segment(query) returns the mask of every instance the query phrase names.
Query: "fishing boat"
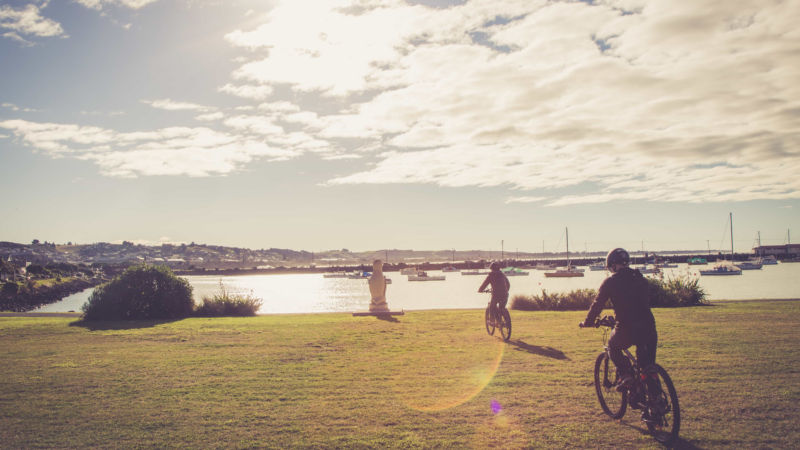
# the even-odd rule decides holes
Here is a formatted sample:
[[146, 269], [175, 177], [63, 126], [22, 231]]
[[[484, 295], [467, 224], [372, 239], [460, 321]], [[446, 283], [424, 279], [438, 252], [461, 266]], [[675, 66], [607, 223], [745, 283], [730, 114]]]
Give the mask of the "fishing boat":
[[568, 228], [565, 228], [566, 234], [566, 247], [567, 265], [565, 269], [558, 269], [553, 272], [545, 272], [545, 277], [583, 277], [584, 273], [583, 269], [578, 269], [573, 267], [569, 259], [569, 247], [568, 232]]
[[730, 215], [731, 250], [731, 261], [729, 262], [723, 261], [722, 263], [715, 265], [711, 270], [699, 270], [700, 274], [706, 276], [717, 276], [738, 275], [742, 275], [742, 269], [733, 264], [734, 253], [732, 223], [732, 213], [729, 213]]
[[408, 275], [408, 281], [442, 281], [446, 279], [445, 275], [434, 276], [428, 275], [427, 272], [421, 271], [414, 275]]
[[697, 257], [692, 257], [687, 260], [687, 264], [690, 265], [704, 265], [708, 263], [708, 262], [705, 258]]
[[512, 268], [503, 269], [503, 273], [507, 276], [528, 276], [529, 272], [522, 270], [518, 268], [510, 267]]

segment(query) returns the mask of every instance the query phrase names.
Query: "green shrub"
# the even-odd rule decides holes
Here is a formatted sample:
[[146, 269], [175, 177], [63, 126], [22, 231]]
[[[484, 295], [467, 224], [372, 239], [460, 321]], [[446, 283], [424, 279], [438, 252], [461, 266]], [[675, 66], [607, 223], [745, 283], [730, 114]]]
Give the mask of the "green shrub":
[[255, 316], [263, 302], [262, 299], [256, 297], [251, 294], [247, 295], [240, 295], [230, 294], [220, 281], [220, 291], [211, 298], [204, 297], [201, 304], [195, 310], [194, 315], [206, 317], [237, 316]]
[[175, 319], [189, 316], [193, 310], [192, 288], [186, 280], [178, 277], [166, 266], [137, 265], [127, 269], [107, 283], [97, 287], [83, 307], [84, 319], [88, 321], [107, 320]]
[[650, 293], [651, 307], [670, 307], [693, 306], [705, 304], [705, 300], [707, 295], [705, 291], [699, 284], [699, 279], [688, 275], [684, 275], [673, 278], [668, 278], [665, 280], [657, 278], [648, 278], [649, 287]]
[[517, 295], [512, 299], [511, 306], [511, 310], [536, 311], [556, 311], [579, 310], [588, 309], [598, 293], [593, 289], [579, 289], [566, 293], [562, 293], [548, 294], [544, 289], [541, 295], [535, 295], [529, 296]]
[[[671, 307], [694, 306], [705, 304], [706, 293], [703, 288], [699, 286], [699, 280], [688, 275], [663, 280], [658, 278], [647, 278], [651, 307]], [[597, 293], [594, 289], [580, 289], [565, 293], [548, 294], [544, 289], [541, 295], [534, 295], [530, 296], [518, 295], [513, 298], [511, 304], [511, 310], [534, 311], [559, 311], [588, 309], [596, 297]], [[605, 307], [611, 308], [610, 301]]]

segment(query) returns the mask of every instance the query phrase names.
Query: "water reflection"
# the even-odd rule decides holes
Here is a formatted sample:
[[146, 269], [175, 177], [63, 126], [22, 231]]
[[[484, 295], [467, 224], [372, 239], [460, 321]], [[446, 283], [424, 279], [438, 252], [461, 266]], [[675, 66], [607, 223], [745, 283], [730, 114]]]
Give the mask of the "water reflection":
[[[277, 275], [186, 276], [193, 288], [196, 302], [219, 292], [219, 282], [223, 282], [230, 293], [252, 294], [263, 299], [261, 314], [333, 312], [348, 312], [368, 309], [370, 298], [367, 279], [325, 278], [320, 274], [275, 274]], [[454, 272], [429, 271], [429, 275], [446, 275], [446, 281], [409, 282], [407, 278], [394, 271], [386, 274], [393, 280], [387, 290], [387, 299], [391, 310], [483, 308], [488, 301], [488, 296], [476, 292], [484, 276], [469, 276]], [[760, 270], [747, 271], [740, 277], [700, 277], [700, 285], [707, 291], [709, 300], [775, 299], [800, 298], [800, 284], [794, 282], [800, 273], [800, 264], [780, 264], [776, 266], [766, 266]], [[596, 289], [608, 273], [601, 271], [586, 271], [584, 278], [546, 278], [543, 271], [531, 270], [529, 276], [511, 277], [511, 296], [539, 294], [544, 290], [553, 293], [585, 288]], [[78, 311], [91, 293], [91, 289], [68, 297], [60, 302], [42, 307], [36, 312], [55, 312]], [[699, 267], [682, 264], [678, 268], [666, 269], [665, 277], [688, 276], [699, 277]]]

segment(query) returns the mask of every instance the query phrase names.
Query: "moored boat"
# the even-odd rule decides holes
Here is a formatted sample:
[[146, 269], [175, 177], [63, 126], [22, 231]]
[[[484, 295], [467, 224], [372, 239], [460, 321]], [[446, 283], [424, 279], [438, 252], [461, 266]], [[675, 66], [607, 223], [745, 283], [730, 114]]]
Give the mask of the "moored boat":
[[510, 268], [504, 269], [502, 272], [507, 276], [528, 276], [530, 272], [524, 271], [523, 270], [516, 268], [512, 267]]
[[711, 276], [738, 275], [742, 275], [742, 270], [737, 267], [733, 265], [727, 264], [720, 264], [711, 269], [707, 270], [700, 270], [700, 275]]
[[421, 271], [414, 275], [408, 275], [408, 281], [442, 281], [446, 279], [445, 275], [434, 276], [428, 275], [427, 272]]

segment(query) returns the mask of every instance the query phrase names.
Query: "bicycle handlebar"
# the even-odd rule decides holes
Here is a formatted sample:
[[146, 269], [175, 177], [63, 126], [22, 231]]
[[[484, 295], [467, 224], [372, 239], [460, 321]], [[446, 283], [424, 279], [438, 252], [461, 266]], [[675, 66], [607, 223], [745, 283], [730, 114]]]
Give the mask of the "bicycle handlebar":
[[592, 327], [596, 328], [601, 326], [605, 326], [611, 328], [615, 327], [617, 322], [614, 316], [607, 315], [597, 320], [591, 324], [587, 324], [579, 323], [579, 327], [583, 328], [588, 327]]

